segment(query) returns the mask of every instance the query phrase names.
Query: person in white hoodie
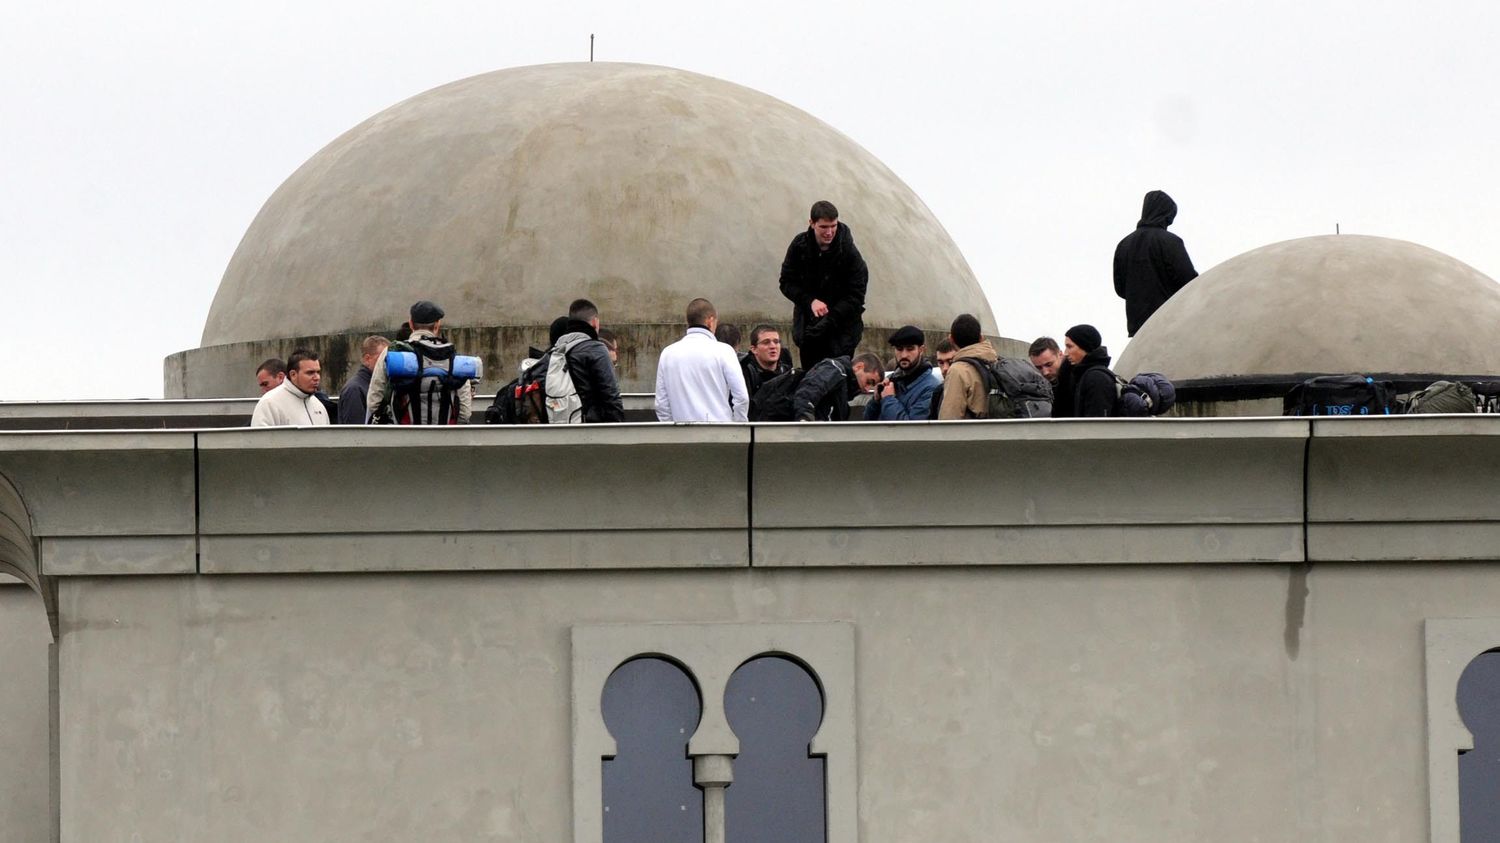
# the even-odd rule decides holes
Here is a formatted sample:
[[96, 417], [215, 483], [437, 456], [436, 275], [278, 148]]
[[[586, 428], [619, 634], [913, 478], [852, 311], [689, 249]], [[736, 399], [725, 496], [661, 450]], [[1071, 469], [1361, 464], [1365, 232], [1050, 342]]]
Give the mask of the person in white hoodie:
[[326, 408], [316, 396], [321, 382], [321, 365], [317, 353], [298, 349], [287, 359], [286, 380], [265, 393], [258, 402], [252, 415], [251, 426], [325, 426], [330, 424]]
[[662, 422], [746, 422], [749, 400], [742, 370], [734, 348], [717, 340], [715, 336], [718, 321], [715, 307], [706, 299], [698, 298], [690, 302], [686, 310], [687, 333], [682, 339], [664, 348], [660, 353], [655, 385], [655, 413]]

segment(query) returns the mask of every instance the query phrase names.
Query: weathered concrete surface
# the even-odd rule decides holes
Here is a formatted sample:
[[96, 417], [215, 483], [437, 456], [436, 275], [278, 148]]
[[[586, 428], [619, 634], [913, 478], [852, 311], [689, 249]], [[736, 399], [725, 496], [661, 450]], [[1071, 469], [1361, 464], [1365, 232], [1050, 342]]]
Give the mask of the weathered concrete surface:
[[1500, 569], [1491, 564], [1441, 565], [1315, 565], [1307, 575], [1283, 565], [540, 573], [316, 577], [76, 579], [63, 582], [63, 840], [210, 839], [227, 842], [284, 839], [566, 840], [571, 829], [568, 629], [572, 623], [845, 620], [858, 629], [859, 838], [866, 841], [1242, 840], [1413, 841], [1427, 831], [1421, 619], [1492, 612], [1500, 599]]
[[[819, 198], [834, 200], [872, 270], [865, 322], [871, 326], [943, 328], [960, 312], [975, 313], [987, 331], [996, 330], [993, 313], [959, 249], [915, 193], [872, 155], [832, 127], [774, 98], [731, 83], [670, 68], [600, 62], [514, 68], [457, 81], [398, 103], [340, 136], [298, 169], [267, 201], [229, 263], [204, 327], [202, 347], [394, 330], [416, 298], [436, 299], [449, 312], [449, 327], [481, 329], [548, 324], [578, 296], [593, 299], [613, 326], [677, 324], [689, 299], [708, 296], [730, 322], [784, 321], [792, 308], [776, 289], [779, 267], [790, 239], [806, 227], [809, 206]], [[197, 397], [242, 394], [201, 390], [200, 378], [222, 385], [239, 381], [197, 372], [222, 365], [213, 360], [168, 364], [167, 396]], [[507, 361], [525, 346], [497, 345]], [[285, 307], [290, 296], [307, 306]]]
[[1352, 373], [1500, 375], [1500, 348], [1492, 340], [1494, 326], [1500, 323], [1500, 284], [1454, 258], [1410, 242], [1369, 236], [1335, 235], [1289, 240], [1255, 249], [1211, 268], [1173, 297], [1144, 325], [1117, 360], [1116, 370], [1127, 377], [1143, 371], [1160, 372], [1175, 380], [1255, 375], [1293, 375], [1299, 373]]
[[28, 586], [0, 581], [0, 843], [35, 843], [51, 839], [49, 687], [48, 648], [52, 637], [41, 597]]

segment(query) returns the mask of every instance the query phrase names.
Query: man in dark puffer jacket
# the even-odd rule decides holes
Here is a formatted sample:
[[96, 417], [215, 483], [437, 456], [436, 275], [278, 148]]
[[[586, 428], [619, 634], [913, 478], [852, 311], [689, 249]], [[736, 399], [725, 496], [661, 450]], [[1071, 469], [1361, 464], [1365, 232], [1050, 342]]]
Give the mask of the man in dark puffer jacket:
[[623, 404], [608, 348], [599, 338], [599, 310], [590, 300], [580, 299], [571, 303], [566, 323], [561, 326], [561, 334], [554, 339], [554, 345], [574, 334], [582, 334], [587, 338], [572, 347], [567, 354], [568, 368], [582, 406], [584, 423], [622, 422], [624, 418]]
[[863, 327], [862, 318], [868, 281], [868, 268], [853, 241], [849, 227], [837, 221], [838, 211], [829, 201], [819, 201], [812, 206], [808, 229], [792, 239], [781, 268], [780, 291], [794, 304], [793, 339], [799, 350], [799, 364], [805, 370], [811, 370], [818, 361], [830, 357], [851, 356], [860, 343]]
[[1065, 335], [1065, 360], [1060, 367], [1051, 417], [1058, 418], [1107, 417], [1111, 415], [1117, 398], [1117, 388], [1114, 374], [1108, 367], [1111, 359], [1097, 329], [1087, 324], [1071, 327]]

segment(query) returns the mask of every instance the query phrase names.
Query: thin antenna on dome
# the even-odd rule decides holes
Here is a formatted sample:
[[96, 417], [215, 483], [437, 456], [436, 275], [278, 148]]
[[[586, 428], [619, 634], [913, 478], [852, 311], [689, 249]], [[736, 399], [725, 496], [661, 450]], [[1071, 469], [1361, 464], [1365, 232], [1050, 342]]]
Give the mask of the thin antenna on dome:
[[1335, 226], [1336, 232], [1335, 230], [1336, 235], [1340, 234], [1341, 233], [1339, 224], [1337, 222]]
[[590, 36], [590, 48], [589, 61], [592, 62], [594, 61], [594, 45], [595, 35], [591, 33]]

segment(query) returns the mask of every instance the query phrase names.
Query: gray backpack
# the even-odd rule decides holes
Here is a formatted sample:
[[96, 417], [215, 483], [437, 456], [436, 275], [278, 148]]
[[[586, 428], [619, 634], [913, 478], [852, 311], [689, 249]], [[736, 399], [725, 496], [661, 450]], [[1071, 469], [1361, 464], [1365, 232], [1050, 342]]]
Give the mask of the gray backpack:
[[1001, 357], [991, 364], [972, 358], [960, 358], [955, 361], [973, 365], [981, 375], [987, 395], [987, 411], [984, 418], [996, 419], [1033, 418], [1046, 418], [1051, 416], [1053, 397], [1052, 385], [1028, 361]]
[[1445, 381], [1438, 381], [1425, 388], [1410, 395], [1406, 400], [1403, 413], [1414, 414], [1477, 413], [1477, 400], [1473, 389], [1461, 382]]

